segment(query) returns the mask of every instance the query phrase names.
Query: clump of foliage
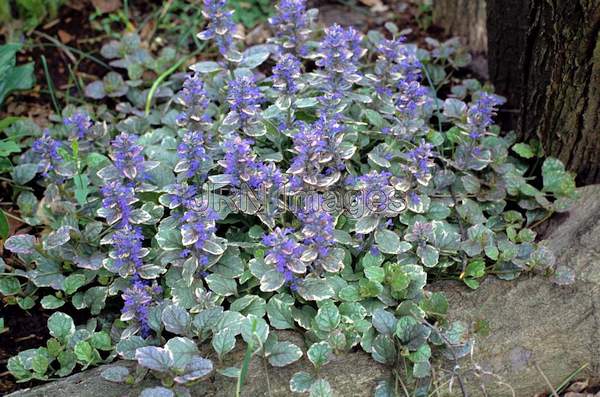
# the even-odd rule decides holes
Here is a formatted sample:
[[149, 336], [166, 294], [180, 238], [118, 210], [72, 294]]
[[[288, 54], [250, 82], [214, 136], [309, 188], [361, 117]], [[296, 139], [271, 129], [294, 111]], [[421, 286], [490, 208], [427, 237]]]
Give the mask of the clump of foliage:
[[31, 89], [35, 83], [35, 77], [33, 73], [33, 62], [22, 65], [17, 65], [16, 56], [17, 52], [22, 48], [22, 45], [15, 43], [0, 45], [0, 106], [2, 106], [4, 99], [12, 92], [19, 90], [24, 90]]
[[47, 19], [53, 19], [57, 17], [60, 6], [65, 2], [62, 0], [5, 0], [0, 3], [0, 23], [7, 24], [13, 22], [16, 17], [21, 21], [23, 29], [27, 31], [34, 29]]
[[[394, 372], [423, 396], [431, 383], [431, 356], [438, 353], [454, 360], [470, 351], [469, 325], [444, 319], [449, 305], [442, 292], [428, 292], [427, 282], [454, 277], [474, 289], [488, 273], [509, 280], [528, 270], [553, 274], [557, 282], [567, 282], [571, 275], [555, 263], [551, 251], [536, 244], [534, 226], [554, 212], [566, 211], [575, 197], [573, 178], [557, 159], [545, 159], [539, 184], [533, 186], [526, 160], [539, 154], [529, 144], [514, 145], [514, 134], [502, 135], [492, 119], [503, 99], [473, 80], [454, 82], [447, 73], [469, 61], [455, 43], [431, 41], [431, 51], [406, 43], [394, 25], [388, 23], [386, 32], [363, 33], [336, 25], [317, 31], [313, 23], [316, 13], [299, 0], [281, 0], [271, 21], [275, 35], [270, 43], [243, 49], [235, 37], [236, 26], [223, 0], [204, 0], [204, 16], [209, 24], [197, 37], [214, 43], [220, 54], [219, 60], [198, 62], [183, 81], [175, 76], [166, 84], [178, 94], [159, 96], [148, 114], [143, 112], [142, 69], [154, 64], [134, 39], [108, 45], [102, 53], [128, 71], [130, 81], [113, 72], [87, 88], [88, 96], [116, 103], [116, 107], [65, 108], [61, 123], [44, 131], [34, 130], [29, 149], [19, 157], [11, 175], [20, 186], [31, 182], [44, 191], [42, 198], [23, 190], [15, 197], [23, 219], [41, 233], [13, 235], [4, 244], [16, 256], [0, 278], [0, 293], [26, 310], [39, 303], [46, 309], [73, 308], [91, 313], [87, 323], [78, 324], [59, 310], [48, 320], [51, 337], [46, 346], [22, 352], [7, 363], [11, 373], [21, 381], [68, 375], [73, 369], [124, 358], [132, 359], [164, 381], [163, 386], [145, 390], [143, 396], [172, 395], [216, 370], [237, 379], [240, 393], [251, 356], [259, 355], [274, 367], [286, 366], [305, 355], [300, 346], [279, 338], [275, 330], [301, 330], [309, 347], [306, 353], [315, 370], [296, 373], [290, 381], [291, 391], [321, 396], [332, 395], [331, 385], [318, 372], [334, 354], [360, 347], [380, 363], [404, 369]], [[247, 354], [241, 366], [227, 367], [224, 360], [243, 340]], [[131, 379], [126, 367], [114, 366], [102, 374], [114, 382]], [[440, 99], [433, 87], [449, 85], [450, 97]], [[394, 381], [377, 385], [378, 396], [393, 389]]]

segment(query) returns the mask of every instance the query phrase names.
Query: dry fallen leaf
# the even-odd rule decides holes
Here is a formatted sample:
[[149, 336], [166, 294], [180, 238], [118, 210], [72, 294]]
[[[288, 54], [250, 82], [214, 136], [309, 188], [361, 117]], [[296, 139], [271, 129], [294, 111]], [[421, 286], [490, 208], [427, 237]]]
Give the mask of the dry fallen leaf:
[[120, 0], [91, 0], [91, 3], [102, 13], [107, 13], [115, 11], [120, 8], [122, 4]]
[[57, 34], [58, 34], [60, 41], [64, 44], [66, 44], [70, 42], [73, 38], [74, 37], [67, 32], [61, 29], [62, 30], [58, 30]]

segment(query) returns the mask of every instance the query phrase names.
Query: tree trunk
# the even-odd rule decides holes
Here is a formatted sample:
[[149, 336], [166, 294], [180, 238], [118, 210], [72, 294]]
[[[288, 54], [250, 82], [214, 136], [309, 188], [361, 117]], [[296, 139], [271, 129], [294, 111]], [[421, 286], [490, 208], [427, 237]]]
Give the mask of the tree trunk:
[[479, 53], [485, 53], [487, 49], [486, 16], [486, 0], [434, 0], [433, 11], [433, 20], [439, 25], [449, 34], [462, 37], [466, 40], [465, 44], [473, 51]]
[[522, 139], [539, 138], [546, 153], [559, 158], [572, 170], [577, 172], [581, 182], [590, 183], [600, 181], [600, 0], [488, 0], [489, 65], [491, 78], [499, 92], [509, 98], [509, 105], [518, 111], [514, 126]]
[[600, 181], [600, 0], [436, 0], [434, 4], [434, 20], [452, 34], [467, 37], [467, 44], [476, 52], [481, 51], [481, 36], [487, 34], [488, 61], [490, 78], [499, 93], [507, 97], [508, 102], [500, 116], [501, 124], [505, 130], [515, 129], [522, 141], [538, 137], [547, 155], [560, 158], [570, 170], [577, 172], [579, 182], [587, 184]]

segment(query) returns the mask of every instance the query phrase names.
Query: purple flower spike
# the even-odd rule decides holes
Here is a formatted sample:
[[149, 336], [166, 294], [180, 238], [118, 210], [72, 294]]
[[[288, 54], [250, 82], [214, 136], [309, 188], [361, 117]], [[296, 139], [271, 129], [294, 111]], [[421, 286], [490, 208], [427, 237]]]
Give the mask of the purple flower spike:
[[69, 117], [64, 119], [64, 125], [69, 128], [75, 133], [76, 137], [80, 140], [84, 139], [87, 134], [92, 126], [92, 122], [88, 114], [82, 112], [78, 112]]
[[198, 34], [198, 39], [205, 40], [213, 39], [222, 55], [226, 55], [229, 51], [233, 43], [233, 37], [235, 34], [237, 29], [234, 21], [233, 20], [233, 11], [226, 9], [226, 0], [204, 0], [203, 15], [208, 22], [208, 26], [206, 30]]

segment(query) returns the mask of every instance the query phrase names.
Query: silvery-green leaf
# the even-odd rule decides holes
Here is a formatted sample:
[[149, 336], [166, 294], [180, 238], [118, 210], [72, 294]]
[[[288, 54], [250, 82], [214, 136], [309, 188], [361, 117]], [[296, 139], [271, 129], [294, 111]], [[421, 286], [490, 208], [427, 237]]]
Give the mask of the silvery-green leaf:
[[169, 340], [165, 345], [165, 349], [169, 351], [173, 358], [173, 365], [177, 368], [183, 368], [190, 363], [193, 357], [198, 353], [198, 349], [196, 343], [192, 340], [188, 338], [182, 337], [176, 337]]
[[140, 395], [140, 397], [174, 397], [175, 393], [171, 390], [164, 387], [158, 386], [157, 387], [147, 388], [143, 389]]
[[155, 237], [156, 240], [161, 249], [168, 251], [178, 250], [183, 248], [182, 241], [182, 237], [179, 230], [175, 229], [165, 229], [161, 228]]
[[125, 367], [116, 365], [103, 369], [101, 373], [101, 377], [106, 380], [111, 382], [120, 383], [125, 382], [125, 381], [129, 375], [129, 369]]
[[361, 234], [367, 234], [371, 232], [376, 229], [379, 224], [379, 217], [372, 215], [367, 215], [369, 216], [364, 216], [358, 219], [355, 226], [355, 232]]
[[451, 118], [457, 119], [461, 119], [465, 113], [467, 109], [467, 105], [462, 101], [458, 99], [452, 98], [448, 98], [444, 101], [443, 108], [443, 112], [444, 116]]
[[190, 67], [191, 70], [196, 72], [203, 73], [203, 74], [210, 73], [218, 71], [222, 69], [221, 65], [219, 65], [219, 63], [212, 61], [202, 61], [204, 62], [199, 62], [191, 66]]
[[374, 397], [396, 397], [396, 394], [392, 385], [387, 381], [381, 381], [376, 385]]
[[21, 164], [16, 166], [11, 173], [11, 176], [14, 182], [20, 185], [24, 185], [30, 181], [34, 178], [37, 172], [38, 168], [38, 164], [28, 163], [26, 164]]
[[231, 330], [234, 336], [241, 333], [241, 326], [243, 322], [244, 318], [240, 313], [233, 311], [227, 310], [229, 311], [224, 311], [222, 315], [214, 326], [213, 328], [213, 332], [217, 332], [218, 330], [229, 329]]
[[232, 295], [237, 294], [237, 282], [233, 279], [226, 278], [218, 274], [212, 273], [205, 278], [210, 290], [217, 294], [221, 296], [228, 296]]
[[235, 335], [233, 331], [229, 328], [225, 328], [217, 332], [213, 337], [211, 343], [214, 349], [220, 358], [221, 358], [227, 353], [231, 351], [235, 346]]
[[321, 260], [321, 265], [325, 271], [335, 273], [340, 271], [343, 267], [343, 261], [345, 254], [344, 249], [340, 248], [333, 248], [327, 257], [322, 261]]
[[145, 346], [137, 349], [135, 353], [135, 358], [139, 364], [143, 367], [162, 372], [170, 370], [174, 363], [173, 355], [167, 350], [163, 348], [154, 346]]
[[124, 359], [131, 360], [135, 359], [135, 353], [137, 348], [145, 346], [148, 344], [141, 336], [135, 335], [125, 339], [123, 339], [118, 342], [115, 348], [116, 352]]
[[83, 274], [75, 273], [65, 278], [64, 285], [64, 290], [66, 294], [70, 295], [76, 292], [79, 288], [85, 284], [86, 278]]
[[395, 316], [391, 313], [383, 309], [377, 309], [373, 314], [372, 319], [372, 323], [376, 330], [381, 334], [390, 335], [390, 336], [394, 334], [396, 330], [397, 320]]
[[260, 280], [260, 290], [264, 292], [270, 292], [275, 291], [282, 287], [285, 282], [285, 280], [283, 276], [280, 272], [275, 269], [271, 269], [263, 274]]
[[131, 211], [129, 219], [133, 224], [142, 224], [147, 222], [151, 220], [152, 218], [150, 214], [142, 209], [135, 209]]
[[343, 230], [335, 229], [334, 232], [334, 240], [339, 243], [341, 244], [348, 245], [352, 245], [355, 243], [354, 242], [351, 236], [348, 232]]
[[211, 271], [220, 275], [227, 278], [236, 278], [242, 275], [244, 271], [244, 263], [241, 258], [239, 249], [232, 247], [228, 247], [224, 254], [219, 260], [215, 266], [211, 267]]
[[372, 351], [371, 353], [374, 360], [383, 364], [392, 364], [395, 362], [397, 353], [394, 343], [391, 337], [387, 335], [383, 335], [379, 334], [374, 340], [372, 346]]
[[3, 247], [14, 253], [21, 254], [29, 254], [35, 251], [35, 237], [31, 235], [25, 234], [20, 235], [14, 235], [10, 237], [6, 240]]
[[288, 295], [283, 294], [279, 294], [274, 296], [267, 302], [267, 314], [271, 326], [277, 329], [294, 329], [294, 324], [291, 307], [295, 301]]
[[190, 323], [190, 317], [188, 312], [183, 308], [179, 306], [172, 304], [165, 307], [162, 313], [161, 318], [166, 330], [175, 334], [185, 335], [189, 327]]
[[302, 371], [295, 373], [292, 377], [289, 382], [291, 391], [297, 393], [303, 393], [308, 392], [312, 384], [314, 379], [309, 373]]
[[203, 310], [194, 317], [193, 324], [194, 328], [198, 331], [200, 331], [213, 328], [221, 318], [223, 315], [223, 309], [220, 305], [215, 307], [206, 309]]
[[270, 54], [268, 51], [254, 52], [249, 52], [247, 51], [243, 53], [243, 57], [240, 66], [252, 69], [257, 67], [263, 63], [269, 58]]
[[328, 332], [332, 331], [339, 325], [341, 317], [340, 316], [339, 310], [336, 305], [332, 301], [326, 302], [318, 309], [317, 314], [314, 320], [316, 325], [321, 331]]
[[[62, 300], [57, 298], [53, 295], [47, 295], [42, 298], [40, 302], [43, 308], [46, 309], [56, 309], [64, 305], [65, 301]], [[1, 292], [1, 287], [0, 290]]]
[[233, 367], [229, 367], [222, 369], [218, 369], [217, 372], [226, 377], [233, 378], [239, 378], [241, 371], [239, 368]]
[[573, 269], [567, 266], [563, 265], [556, 266], [556, 268], [554, 273], [552, 277], [552, 282], [558, 285], [569, 285], [574, 283], [576, 277], [575, 273]]
[[267, 352], [268, 356], [268, 360], [270, 364], [276, 367], [281, 367], [286, 366], [296, 361], [302, 357], [302, 352], [300, 348], [291, 342], [284, 341], [282, 342], [278, 342]]
[[258, 317], [263, 317], [266, 312], [266, 303], [264, 299], [256, 295], [244, 295], [231, 303], [230, 309], [234, 311], [240, 312], [241, 314], [246, 315], [252, 314]]
[[294, 103], [294, 107], [299, 109], [306, 108], [315, 107], [318, 103], [318, 102], [317, 98], [312, 97], [309, 97], [305, 98], [301, 98], [295, 101]]
[[213, 365], [212, 361], [198, 356], [194, 356], [191, 360], [185, 367], [183, 370], [183, 374], [178, 376], [174, 378], [174, 381], [181, 384], [191, 382], [206, 376], [211, 373], [213, 369]]
[[106, 95], [104, 84], [102, 81], [94, 81], [86, 86], [85, 89], [85, 96], [94, 99], [101, 99], [105, 97]]
[[75, 333], [75, 326], [72, 318], [66, 314], [61, 312], [55, 312], [49, 317], [48, 322], [48, 327], [50, 335], [58, 339], [66, 339]]
[[254, 277], [255, 277], [260, 280], [264, 274], [268, 271], [272, 269], [272, 266], [268, 265], [261, 259], [256, 258], [252, 258], [248, 263], [250, 271]]
[[202, 250], [214, 255], [222, 255], [225, 251], [226, 247], [212, 240], [206, 240], [203, 245]]
[[439, 253], [437, 249], [432, 246], [427, 244], [427, 245], [417, 247], [417, 255], [421, 259], [423, 264], [427, 267], [435, 267], [438, 263], [439, 257]]
[[257, 347], [264, 344], [269, 334], [269, 328], [265, 320], [262, 318], [257, 317], [253, 315], [248, 315], [244, 320], [241, 327], [241, 333], [242, 337], [246, 343], [250, 344], [256, 348]]
[[385, 229], [377, 230], [374, 235], [375, 241], [379, 250], [383, 253], [390, 254], [399, 254], [402, 247], [400, 247], [400, 239], [398, 235], [393, 231]]
[[322, 342], [312, 344], [308, 350], [307, 355], [312, 364], [318, 369], [330, 361], [330, 357], [332, 353], [332, 349], [329, 343], [325, 341], [320, 341]]
[[306, 278], [299, 284], [297, 289], [297, 293], [305, 299], [311, 301], [321, 301], [332, 297], [334, 294], [332, 287], [328, 284], [326, 280], [315, 278]]
[[328, 381], [324, 379], [318, 379], [311, 385], [310, 390], [309, 397], [332, 397], [333, 395], [331, 387]]

